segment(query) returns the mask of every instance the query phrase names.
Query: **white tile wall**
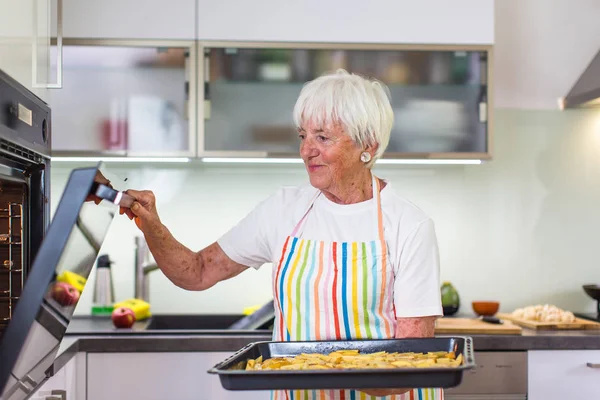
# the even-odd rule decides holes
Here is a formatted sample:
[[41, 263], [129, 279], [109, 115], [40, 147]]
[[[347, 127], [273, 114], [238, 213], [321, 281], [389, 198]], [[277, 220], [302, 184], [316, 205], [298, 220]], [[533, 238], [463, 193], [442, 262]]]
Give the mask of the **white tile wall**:
[[[494, 161], [478, 166], [389, 166], [376, 168], [378, 175], [392, 180], [395, 188], [430, 214], [435, 220], [441, 252], [442, 279], [452, 281], [458, 289], [463, 301], [462, 311], [470, 312], [470, 300], [501, 300], [501, 310], [508, 311], [523, 305], [548, 302], [570, 310], [592, 312], [596, 304], [583, 293], [581, 284], [600, 282], [600, 111], [531, 111], [497, 110], [494, 141]], [[210, 244], [280, 185], [305, 182], [306, 177], [302, 165], [213, 166], [196, 164], [172, 166], [128, 166], [114, 170], [127, 176], [131, 187], [155, 190], [158, 200], [158, 209], [163, 221], [178, 239], [191, 248], [198, 249]], [[154, 313], [238, 313], [246, 306], [263, 303], [271, 298], [270, 265], [265, 265], [261, 270], [245, 272], [204, 292], [188, 292], [174, 286], [158, 271], [151, 278], [151, 302]], [[123, 216], [116, 218], [102, 251], [114, 259], [113, 275], [117, 300], [133, 296], [133, 239], [137, 232], [133, 223]], [[52, 202], [57, 202], [72, 165], [55, 164], [52, 173]], [[89, 314], [93, 285], [88, 286], [77, 309], [78, 314]]]

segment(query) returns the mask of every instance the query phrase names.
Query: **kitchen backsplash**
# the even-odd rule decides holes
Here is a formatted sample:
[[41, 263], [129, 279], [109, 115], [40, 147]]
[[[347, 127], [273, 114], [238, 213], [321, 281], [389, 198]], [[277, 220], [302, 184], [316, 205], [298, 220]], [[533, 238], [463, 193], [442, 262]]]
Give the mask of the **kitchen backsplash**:
[[[583, 293], [581, 284], [600, 282], [600, 110], [552, 111], [495, 110], [493, 161], [482, 165], [438, 166], [393, 166], [375, 167], [378, 176], [391, 180], [396, 190], [427, 212], [435, 220], [441, 255], [441, 276], [455, 285], [461, 296], [461, 312], [471, 312], [470, 301], [475, 300], [499, 300], [503, 312], [528, 304], [551, 303], [573, 311], [588, 312], [595, 310], [595, 303]], [[158, 209], [162, 220], [180, 241], [195, 250], [205, 247], [217, 239], [262, 200], [282, 185], [306, 183], [306, 174], [302, 165], [210, 165], [195, 163], [188, 165], [149, 165], [125, 164], [110, 169], [128, 180], [128, 187], [156, 191]], [[192, 292], [177, 288], [159, 270], [150, 276], [150, 299], [154, 313], [241, 313], [244, 307], [262, 304], [271, 299], [271, 265], [264, 265], [259, 271], [249, 270], [204, 292]], [[117, 216], [101, 251], [113, 259], [113, 276], [117, 301], [132, 297], [134, 285], [134, 238], [138, 233], [136, 226], [124, 216]], [[52, 203], [55, 208], [74, 163], [52, 165]], [[93, 275], [76, 310], [77, 314], [90, 314], [93, 287]]]

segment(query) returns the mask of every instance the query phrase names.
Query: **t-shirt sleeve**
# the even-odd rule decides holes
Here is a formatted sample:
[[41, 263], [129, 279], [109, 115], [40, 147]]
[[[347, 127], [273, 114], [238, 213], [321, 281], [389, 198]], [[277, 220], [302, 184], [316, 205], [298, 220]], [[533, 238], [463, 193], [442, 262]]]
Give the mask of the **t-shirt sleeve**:
[[439, 252], [434, 223], [430, 218], [419, 224], [407, 237], [400, 252], [394, 284], [394, 299], [396, 311], [396, 317], [408, 317], [439, 316], [443, 315], [441, 302], [440, 281]]
[[229, 258], [240, 264], [257, 269], [264, 264], [272, 261], [272, 250], [271, 239], [275, 235], [274, 231], [276, 228], [274, 223], [281, 206], [280, 196], [276, 193], [259, 203], [251, 212], [217, 240], [217, 242]]

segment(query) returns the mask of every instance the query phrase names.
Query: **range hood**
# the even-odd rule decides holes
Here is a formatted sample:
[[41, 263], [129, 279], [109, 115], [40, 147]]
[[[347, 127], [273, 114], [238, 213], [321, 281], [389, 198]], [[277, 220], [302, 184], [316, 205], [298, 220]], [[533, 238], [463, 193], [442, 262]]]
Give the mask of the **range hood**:
[[582, 74], [579, 77], [567, 95], [559, 100], [560, 109], [584, 108], [589, 107], [600, 107], [600, 50], [598, 52]]

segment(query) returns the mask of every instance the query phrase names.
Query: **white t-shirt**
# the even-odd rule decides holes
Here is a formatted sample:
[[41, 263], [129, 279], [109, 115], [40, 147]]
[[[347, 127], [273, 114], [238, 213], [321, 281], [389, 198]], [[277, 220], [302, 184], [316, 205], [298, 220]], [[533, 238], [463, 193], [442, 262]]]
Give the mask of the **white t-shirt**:
[[[389, 256], [389, 261], [395, 272], [394, 299], [397, 317], [414, 317], [442, 315], [439, 267], [439, 253], [433, 221], [419, 208], [396, 193], [387, 180], [386, 185], [381, 191], [381, 200], [385, 235]], [[299, 187], [284, 187], [263, 201], [235, 226], [217, 241], [230, 260], [257, 269], [265, 263], [278, 264], [285, 241], [308, 208], [317, 191], [314, 187], [308, 185]], [[378, 239], [374, 199], [348, 205], [336, 204], [320, 194], [308, 215], [302, 230], [302, 237], [308, 240], [346, 242], [363, 242]]]

